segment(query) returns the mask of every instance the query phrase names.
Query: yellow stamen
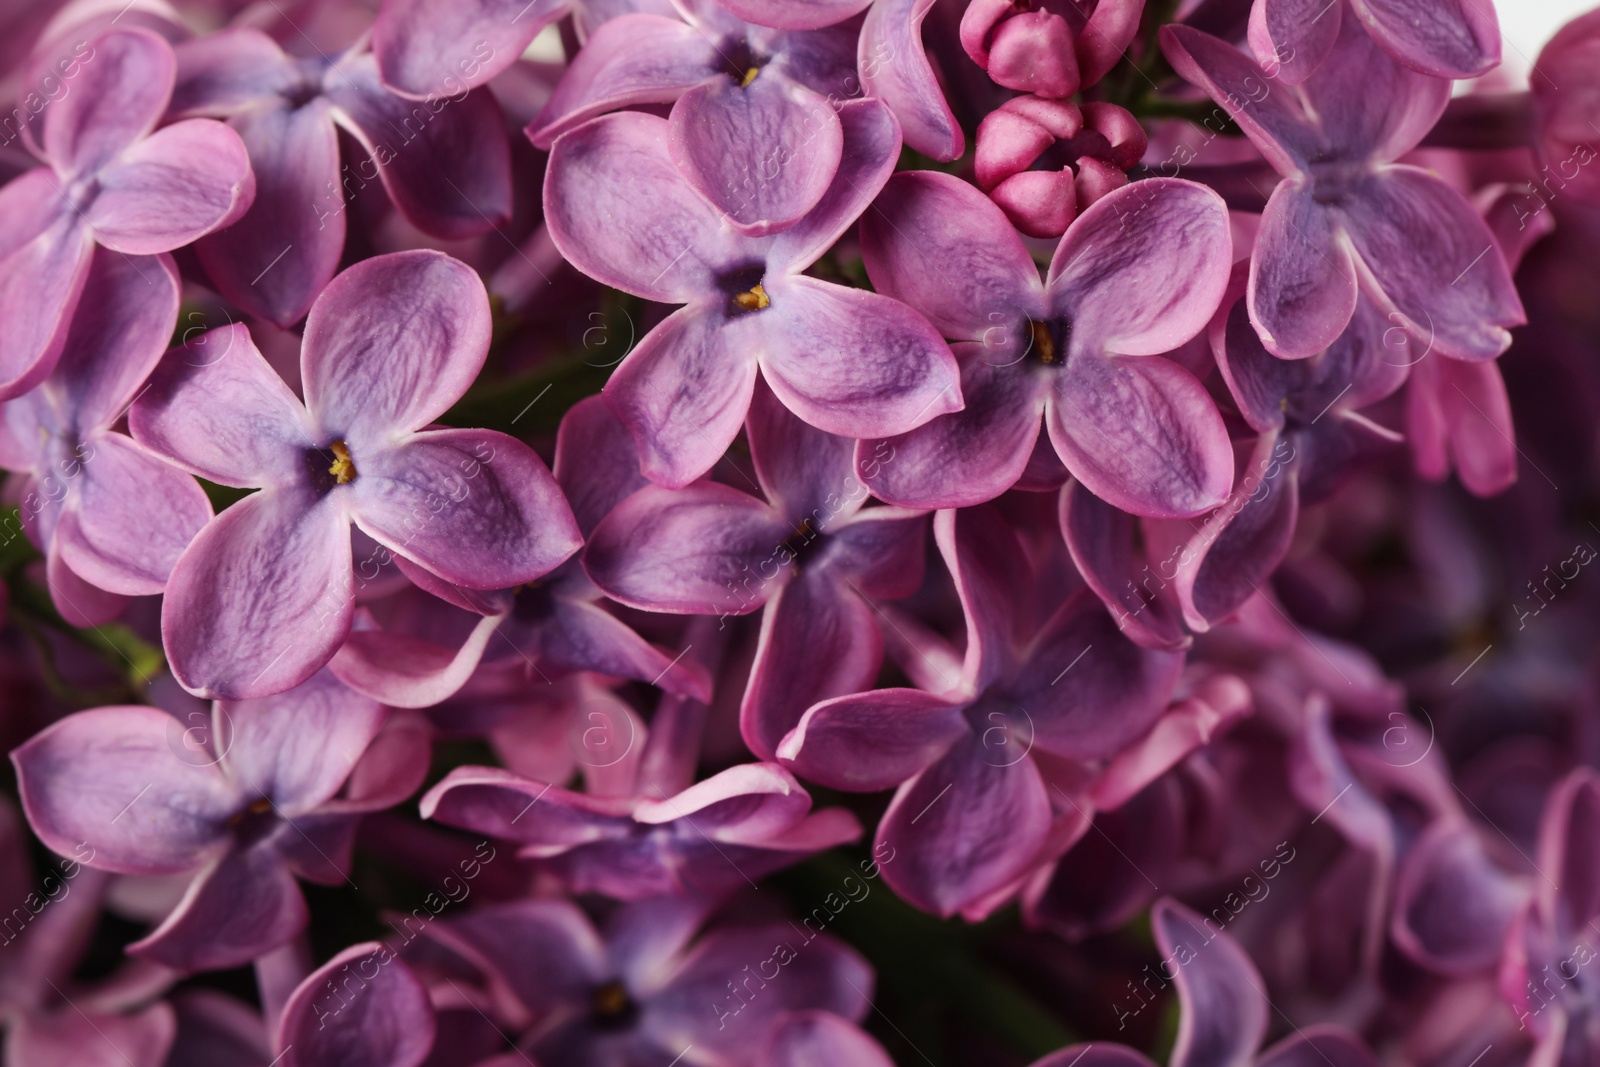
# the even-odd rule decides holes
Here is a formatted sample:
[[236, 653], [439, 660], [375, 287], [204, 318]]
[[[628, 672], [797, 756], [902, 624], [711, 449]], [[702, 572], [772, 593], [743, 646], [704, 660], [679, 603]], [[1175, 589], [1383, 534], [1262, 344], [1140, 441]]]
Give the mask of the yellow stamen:
[[738, 308], [744, 311], [752, 311], [764, 309], [770, 306], [771, 302], [762, 285], [758, 284], [749, 290], [738, 294], [734, 297], [734, 302]]
[[355, 478], [357, 473], [346, 444], [342, 441], [335, 441], [328, 448], [336, 458], [328, 469], [328, 473], [334, 477], [337, 484], [347, 484]]
[[272, 804], [270, 799], [263, 797], [253, 802], [249, 807], [249, 811], [257, 815], [264, 814], [272, 809]]
[[1056, 361], [1056, 354], [1055, 345], [1046, 324], [1038, 322], [1030, 322], [1033, 347], [1039, 361], [1047, 365], [1052, 364]]
[[739, 88], [747, 88], [755, 79], [759, 73], [759, 68], [753, 66], [748, 68], [739, 84]]

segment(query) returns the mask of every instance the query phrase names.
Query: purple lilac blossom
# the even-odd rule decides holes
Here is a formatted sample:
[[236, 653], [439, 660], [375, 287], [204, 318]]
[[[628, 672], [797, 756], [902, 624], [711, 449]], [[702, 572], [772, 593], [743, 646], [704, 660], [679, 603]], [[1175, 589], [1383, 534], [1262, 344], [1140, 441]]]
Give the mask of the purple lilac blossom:
[[487, 355], [490, 308], [481, 281], [462, 264], [437, 252], [415, 251], [374, 258], [348, 270], [325, 289], [309, 316], [300, 359], [307, 402], [301, 403], [265, 361], [242, 326], [229, 327], [224, 337], [171, 350], [129, 416], [135, 438], [195, 474], [225, 485], [264, 487], [220, 515], [196, 538], [175, 566], [162, 619], [163, 638], [176, 678], [195, 694], [235, 700], [281, 692], [302, 682], [334, 656], [351, 626], [353, 602], [349, 527], [353, 521], [383, 546], [442, 579], [471, 588], [494, 589], [543, 576], [578, 548], [580, 535], [556, 484], [532, 449], [507, 435], [486, 431], [427, 428], [468, 386]]
[[903, 432], [962, 405], [954, 360], [933, 326], [914, 310], [885, 296], [814, 279], [801, 273], [847, 230], [890, 174], [899, 145], [898, 125], [883, 104], [870, 100], [845, 105], [839, 112], [851, 153], [823, 200], [796, 226], [772, 237], [746, 237], [728, 229], [713, 206], [680, 177], [670, 157], [667, 121], [634, 112], [598, 118], [564, 135], [553, 148], [545, 186], [546, 215], [556, 246], [587, 275], [644, 298], [688, 304], [641, 339], [609, 379], [603, 393], [634, 437], [645, 475], [663, 486], [682, 487], [708, 471], [733, 441], [749, 407], [758, 372], [783, 404], [811, 426], [843, 437], [874, 437]]
[[[401, 211], [424, 232], [446, 239], [484, 233], [508, 218], [512, 206], [510, 165], [501, 112], [490, 93], [455, 91], [417, 103], [394, 95], [379, 83], [375, 60], [357, 48], [335, 58], [292, 56], [265, 34], [251, 29], [232, 29], [177, 45], [177, 81], [168, 113], [173, 117], [205, 116], [225, 119], [245, 143], [256, 178], [255, 204], [231, 225], [200, 240], [195, 249], [222, 293], [248, 312], [286, 327], [302, 318], [340, 265], [347, 229], [345, 197], [376, 176]], [[354, 139], [368, 158], [341, 162], [340, 132]]]
[[95, 247], [139, 258], [171, 251], [237, 220], [254, 201], [254, 179], [242, 140], [227, 127], [209, 120], [186, 121], [156, 130], [173, 91], [176, 64], [171, 46], [150, 31], [114, 29], [93, 39], [72, 90], [44, 112], [40, 152], [46, 162], [7, 184], [0, 205], [0, 397], [17, 397], [48, 375], [59, 355], [88, 275]]

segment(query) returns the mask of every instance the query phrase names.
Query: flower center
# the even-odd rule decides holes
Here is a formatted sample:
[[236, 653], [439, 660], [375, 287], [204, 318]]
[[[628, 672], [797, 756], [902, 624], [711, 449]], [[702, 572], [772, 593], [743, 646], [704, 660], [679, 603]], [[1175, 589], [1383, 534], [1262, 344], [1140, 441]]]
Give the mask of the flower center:
[[333, 476], [336, 484], [347, 484], [355, 479], [357, 472], [350, 455], [347, 445], [341, 440], [332, 443], [328, 449], [335, 457], [327, 472]]
[[1064, 363], [1071, 334], [1071, 324], [1066, 318], [1060, 318], [1041, 322], [1028, 319], [1029, 346], [1023, 357], [1041, 366], [1058, 367]]
[[624, 985], [618, 981], [612, 981], [596, 989], [592, 995], [591, 1006], [595, 1024], [602, 1029], [618, 1029], [629, 1025], [637, 1015], [637, 1008]]
[[746, 88], [757, 78], [768, 57], [758, 54], [745, 39], [726, 39], [719, 50], [722, 62], [722, 71], [740, 88]]
[[800, 522], [780, 546], [780, 553], [788, 553], [788, 559], [784, 561], [792, 564], [795, 575], [799, 574], [803, 566], [808, 565], [816, 559], [825, 543], [826, 539], [822, 531], [816, 528], [811, 517]]
[[756, 284], [751, 289], [734, 294], [733, 301], [737, 309], [747, 312], [764, 309], [770, 306], [771, 301], [761, 284]]

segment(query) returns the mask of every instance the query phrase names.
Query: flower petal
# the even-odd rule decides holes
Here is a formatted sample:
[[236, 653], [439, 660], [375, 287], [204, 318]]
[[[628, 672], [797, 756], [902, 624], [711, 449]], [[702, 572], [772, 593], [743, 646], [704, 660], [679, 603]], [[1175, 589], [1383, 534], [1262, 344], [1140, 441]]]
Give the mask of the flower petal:
[[1145, 648], [1168, 649], [1184, 647], [1188, 640], [1177, 609], [1163, 593], [1174, 575], [1166, 573], [1168, 561], [1160, 562], [1154, 575], [1145, 555], [1136, 548], [1139, 520], [1101, 500], [1075, 481], [1064, 488], [1059, 501], [1061, 527], [1072, 561], [1092, 591], [1101, 599], [1124, 635]]
[[[804, 949], [782, 957], [774, 947], [795, 942], [795, 928], [786, 922], [773, 925], [716, 930], [705, 935], [664, 978], [664, 987], [650, 997], [639, 1024], [661, 1050], [681, 1048], [688, 1033], [705, 1051], [708, 1062], [742, 1063], [755, 1053], [778, 1016], [793, 1010], [824, 1010], [857, 1022], [867, 1013], [874, 984], [872, 968], [852, 947], [824, 933], [802, 942]], [[747, 1001], [728, 989], [730, 977], [756, 972], [763, 961], [785, 959], [781, 979], [749, 988], [762, 994]]]
[[722, 221], [720, 214], [680, 176], [668, 150], [670, 125], [666, 119], [632, 112], [604, 117], [569, 133], [552, 149], [544, 186], [545, 219], [552, 239], [565, 258], [581, 271], [600, 282], [651, 300], [678, 304], [719, 292], [718, 278], [726, 270], [750, 258], [757, 247]]
[[890, 297], [804, 277], [791, 277], [766, 283], [772, 306], [750, 316], [760, 328], [763, 376], [783, 403], [810, 425], [829, 433], [852, 438], [884, 437], [906, 432], [940, 415], [960, 410], [959, 371], [953, 355], [935, 328], [917, 312]]
[[789, 229], [816, 205], [832, 182], [844, 149], [841, 125], [828, 101], [810, 89], [772, 70], [743, 86], [729, 78], [710, 79], [686, 91], [672, 107], [669, 145], [672, 158], [683, 177], [742, 233], [760, 236]]
[[239, 805], [239, 797], [210, 758], [183, 748], [184, 728], [180, 720], [147, 705], [99, 708], [71, 715], [38, 733], [13, 752], [23, 807], [34, 833], [57, 854], [82, 856], [87, 842], [93, 867], [124, 873], [174, 873], [188, 870], [221, 847], [227, 836], [226, 821]]
[[333, 493], [318, 500], [308, 490], [285, 486], [256, 493], [226, 509], [199, 534], [173, 567], [162, 611], [162, 640], [174, 675], [189, 692], [218, 699], [245, 699], [282, 692], [309, 678], [331, 658], [348, 633], [354, 608], [348, 520]]
[[372, 49], [385, 85], [411, 97], [451, 96], [485, 83], [517, 60], [543, 28], [565, 15], [573, 5], [563, 0], [390, 0], [381, 6], [372, 27]]
[[719, 0], [720, 5], [742, 20], [762, 26], [788, 30], [816, 30], [839, 23], [869, 6], [872, 0]]
[[76, 505], [65, 510], [56, 529], [56, 545], [66, 563], [81, 577], [104, 590], [128, 596], [160, 594], [179, 556], [212, 517], [212, 506], [195, 480], [121, 434], [101, 433], [87, 441], [92, 452], [84, 460]]
[[858, 44], [858, 64], [864, 95], [884, 99], [894, 111], [904, 131], [906, 144], [937, 161], [951, 161], [961, 156], [965, 147], [964, 135], [946, 101], [921, 39], [921, 26], [935, 0], [879, 0], [869, 8]]
[[796, 578], [779, 587], [765, 608], [755, 657], [740, 709], [740, 728], [746, 744], [759, 759], [771, 759], [778, 745], [813, 703], [870, 688], [881, 665], [883, 644], [874, 610], [833, 572], [803, 567]]
[[724, 63], [713, 39], [697, 27], [675, 18], [629, 13], [601, 24], [570, 64], [546, 104], [525, 132], [536, 147], [549, 149], [556, 138], [604, 112], [633, 105], [669, 103], [691, 87], [719, 73]]
[[1479, 497], [1495, 496], [1511, 486], [1517, 479], [1518, 464], [1510, 402], [1498, 362], [1469, 363], [1436, 358], [1431, 369], [1438, 379], [1439, 398], [1448, 432], [1450, 452], [1463, 486]]
[[176, 60], [171, 46], [155, 33], [142, 29], [114, 29], [99, 35], [90, 43], [92, 58], [86, 56], [72, 87], [44, 115], [43, 144], [46, 156], [67, 176], [84, 176], [96, 173], [152, 131], [166, 109], [176, 77]]
[[1224, 41], [1188, 26], [1173, 24], [1161, 28], [1159, 39], [1163, 52], [1181, 77], [1201, 88], [1223, 108], [1275, 168], [1284, 175], [1307, 171], [1310, 159], [1321, 157], [1327, 142], [1290, 92], [1275, 91], [1267, 74], [1251, 58]]
[[756, 321], [765, 310], [728, 319], [722, 309], [693, 304], [673, 314], [650, 331], [614, 371], [602, 394], [634, 439], [642, 472], [660, 485], [683, 487], [711, 469], [734, 441], [747, 413], [757, 377], [757, 354], [764, 337]]
[[804, 1011], [784, 1016], [774, 1025], [765, 1042], [755, 1067], [814, 1067], [821, 1064], [829, 1064], [835, 1067], [893, 1067], [893, 1063], [881, 1047], [865, 1032], [836, 1015], [821, 1011]]
[[523, 1007], [539, 1014], [551, 1013], [588, 997], [610, 978], [606, 947], [581, 909], [566, 899], [540, 899], [493, 905], [427, 928], [427, 934], [459, 952], [488, 973], [500, 979]]
[[344, 248], [346, 221], [339, 179], [340, 157], [336, 130], [324, 102], [314, 101], [302, 107], [277, 106], [252, 109], [229, 120], [247, 148], [256, 180], [256, 196], [249, 210], [232, 226], [199, 239], [196, 249], [209, 276], [225, 296], [249, 312], [286, 328], [300, 319], [333, 276]]
[[1160, 357], [1099, 358], [1081, 355], [1061, 370], [1047, 406], [1046, 427], [1062, 461], [1083, 485], [1106, 502], [1137, 515], [1168, 518], [1195, 516], [1224, 502], [1233, 480], [1233, 458], [1225, 427], [1213, 401], [1191, 373]]
[[1465, 822], [1441, 819], [1433, 822], [1407, 853], [1397, 873], [1390, 935], [1405, 954], [1429, 970], [1448, 975], [1464, 976], [1485, 971], [1498, 964], [1513, 917], [1528, 896], [1515, 877], [1498, 869], [1487, 857], [1475, 829]]
[[1388, 166], [1366, 181], [1343, 207], [1352, 241], [1380, 289], [1384, 300], [1403, 316], [1413, 337], [1448, 357], [1484, 361], [1500, 355], [1510, 345], [1509, 327], [1525, 323], [1526, 316], [1506, 264], [1486, 223], [1461, 195], [1430, 173], [1408, 166]]
[[1323, 0], [1255, 0], [1250, 14], [1248, 40], [1252, 52], [1264, 71], [1272, 71], [1284, 85], [1300, 85], [1322, 64], [1338, 40], [1342, 7]]
[[353, 450], [392, 441], [397, 433], [419, 429], [436, 420], [467, 390], [481, 369], [489, 347], [492, 319], [486, 290], [479, 276], [462, 262], [437, 251], [416, 250], [373, 257], [344, 270], [319, 296], [307, 320], [301, 358], [306, 405], [320, 429], [347, 441]]
[[576, 552], [583, 542], [575, 521], [552, 476], [532, 448], [510, 436], [485, 430], [443, 429], [418, 433], [393, 448], [379, 450], [365, 460], [352, 441], [351, 454], [358, 472], [351, 486], [351, 516], [364, 533], [446, 580], [474, 589], [505, 589], [542, 577]]
[[1019, 879], [1038, 862], [1038, 854], [1050, 827], [1050, 805], [1042, 779], [1031, 758], [1014, 761], [988, 753], [979, 737], [969, 731], [936, 763], [900, 788], [879, 826], [874, 850], [891, 847], [894, 862], [881, 861], [884, 880], [901, 896], [918, 908], [947, 917]]
[[[1338, 41], [1329, 62], [1324, 63], [1301, 88], [1309, 112], [1318, 116], [1318, 123], [1331, 148], [1324, 159], [1389, 162], [1415, 148], [1442, 115], [1451, 95], [1450, 79], [1433, 77], [1397, 64], [1373, 39], [1356, 3], [1356, 18], [1345, 17], [1340, 20]], [[1394, 0], [1378, 0], [1386, 5]], [[1448, 5], [1460, 0], [1445, 0]]]
[[429, 96], [423, 101], [408, 100], [389, 91], [379, 81], [376, 60], [368, 54], [344, 61], [327, 75], [326, 98], [335, 106], [334, 116], [366, 149], [389, 196], [409, 221], [429, 235], [453, 239], [484, 234], [510, 218], [512, 206], [510, 155], [500, 108], [491, 92], [474, 90], [463, 95]]
[[94, 243], [90, 230], [75, 218], [62, 216], [41, 233], [0, 260], [0, 400], [23, 395], [51, 372], [67, 338], [72, 317], [89, 273]]
[[1347, 239], [1336, 230], [1333, 214], [1313, 199], [1306, 184], [1295, 178], [1280, 184], [1267, 203], [1251, 262], [1248, 290], [1250, 318], [1267, 349], [1283, 359], [1307, 358], [1328, 348], [1343, 332], [1355, 312], [1358, 288], [1354, 257]]
[[231, 852], [198, 875], [190, 884], [181, 902], [156, 930], [127, 948], [130, 954], [182, 971], [219, 970], [244, 965], [286, 942], [304, 929], [309, 918], [306, 903], [294, 878], [271, 845], [263, 843], [244, 850]]
[[1177, 1036], [1170, 1067], [1249, 1067], [1267, 1026], [1267, 1003], [1263, 981], [1251, 960], [1229, 934], [1207, 930], [1201, 917], [1168, 897], [1157, 903], [1150, 918], [1164, 962], [1172, 959], [1181, 1007]]
[[1035, 639], [1023, 668], [999, 683], [1005, 699], [1023, 708], [1035, 743], [1047, 751], [1072, 759], [1098, 759], [1114, 755], [1150, 728], [1166, 709], [1184, 665], [1183, 653], [1140, 648], [1121, 634], [1100, 600], [1084, 590], [1062, 605]]
[[1019, 319], [1043, 317], [1044, 299], [1039, 273], [1020, 238], [997, 206], [974, 187], [950, 175], [929, 171], [910, 171], [894, 176], [861, 221], [861, 244], [866, 268], [876, 291], [902, 301], [926, 315], [945, 337], [968, 341], [993, 340], [996, 330], [1014, 330]]
[[388, 713], [374, 700], [350, 690], [328, 671], [321, 671], [293, 689], [273, 696], [218, 704], [214, 716], [214, 728], [223, 764], [232, 779], [250, 795], [270, 799], [281, 816], [288, 817], [308, 812], [335, 796], [383, 724]]
[[503, 619], [488, 614], [477, 621], [459, 647], [446, 647], [422, 638], [376, 630], [353, 630], [329, 664], [329, 669], [348, 686], [394, 707], [427, 708], [448, 699], [461, 689], [479, 665], [487, 645]]
[[1263, 1052], [1256, 1062], [1259, 1067], [1375, 1067], [1376, 1059], [1357, 1035], [1341, 1026], [1323, 1023], [1310, 1025], [1285, 1038]]
[[176, 323], [180, 297], [180, 283], [175, 263], [169, 256], [131, 257], [101, 249], [94, 253], [79, 308], [75, 310], [65, 344], [51, 377], [51, 391], [59, 390], [74, 430], [81, 435], [113, 424], [124, 415], [168, 347]]
[[1502, 52], [1501, 36], [1494, 8], [1463, 0], [1353, 0], [1354, 11], [1372, 37], [1394, 58], [1409, 67], [1440, 79], [1468, 79], [1483, 75], [1500, 64]]
[[1252, 453], [1249, 466], [1229, 500], [1209, 518], [1183, 548], [1176, 586], [1187, 624], [1200, 633], [1227, 619], [1268, 584], [1272, 574], [1287, 554], [1298, 519], [1300, 500], [1299, 476], [1294, 464], [1296, 439], [1270, 434], [1261, 437]]
[[834, 789], [874, 792], [896, 787], [935, 763], [968, 730], [959, 705], [939, 696], [914, 689], [880, 689], [824, 701], [811, 708], [776, 748], [777, 756], [802, 777]]
[[298, 79], [296, 64], [273, 39], [257, 29], [232, 28], [181, 42], [174, 46], [177, 61], [176, 82], [168, 109], [169, 116], [183, 118], [211, 115], [231, 115], [276, 96], [292, 92]]
[[633, 492], [651, 483], [640, 473], [638, 454], [625, 428], [602, 397], [591, 396], [579, 401], [562, 418], [557, 435], [552, 471], [568, 500], [581, 529], [587, 536], [612, 508]]
[[282, 1049], [282, 1067], [323, 1067], [333, 1063], [346, 1067], [419, 1067], [428, 1056], [435, 1039], [435, 1016], [426, 985], [389, 949], [375, 942], [354, 945], [334, 957], [299, 984], [285, 1005], [276, 1030], [275, 1047]]
[[313, 437], [311, 422], [299, 401], [256, 348], [245, 325], [233, 324], [201, 335], [168, 352], [129, 411], [129, 429], [138, 442], [186, 470], [220, 484], [241, 487], [297, 482], [304, 477], [306, 451], [324, 444]]
[[1207, 327], [1227, 288], [1232, 262], [1232, 243], [1226, 205], [1217, 192], [1182, 179], [1155, 178], [1125, 186], [1097, 200], [1071, 224], [1052, 258], [1047, 284], [1052, 312], [1069, 316], [1072, 333], [1067, 359], [1077, 352], [1156, 355], [1176, 350]]
[[936, 418], [909, 432], [889, 439], [861, 441], [857, 450], [856, 467], [874, 494], [884, 501], [910, 507], [949, 508], [971, 506], [997, 497], [1016, 483], [1026, 468], [1038, 437], [1046, 401], [1037, 376], [985, 345], [963, 342], [952, 347], [961, 365], [961, 392], [964, 408]]
[[69, 1007], [53, 1014], [33, 1013], [20, 1015], [9, 1030], [5, 1046], [8, 1062], [18, 1067], [43, 1067], [70, 1063], [77, 1067], [155, 1067], [170, 1062], [167, 1057], [173, 1046], [177, 1025], [172, 1006], [160, 1001], [132, 1014], [102, 1014], [91, 1008], [88, 1013]]
[[788, 523], [767, 504], [727, 486], [704, 481], [677, 491], [654, 486], [638, 491], [613, 510], [592, 534], [583, 558], [584, 568], [603, 592], [622, 603], [647, 610], [692, 614], [743, 614], [763, 604], [787, 578], [783, 544], [792, 531]]
[[[856, 513], [866, 493], [852, 494], [852, 460], [855, 445], [852, 440], [813, 429], [783, 406], [764, 382], [757, 385], [746, 421], [752, 461], [762, 491], [785, 518], [811, 522], [814, 533], [830, 530]], [[848, 495], [852, 498], [845, 504], [823, 511], [830, 497], [836, 499]]]
[[885, 102], [872, 97], [868, 100], [829, 101], [843, 132], [843, 154], [827, 191], [806, 216], [771, 241], [767, 255], [769, 268], [800, 270], [816, 261], [861, 217], [889, 179], [901, 153], [900, 127]]
[[253, 203], [255, 183], [246, 146], [237, 133], [228, 126], [210, 119], [189, 119], [167, 126], [122, 152], [115, 162], [101, 172], [99, 190], [84, 215], [100, 244], [123, 253], [141, 255], [171, 251], [238, 220]]

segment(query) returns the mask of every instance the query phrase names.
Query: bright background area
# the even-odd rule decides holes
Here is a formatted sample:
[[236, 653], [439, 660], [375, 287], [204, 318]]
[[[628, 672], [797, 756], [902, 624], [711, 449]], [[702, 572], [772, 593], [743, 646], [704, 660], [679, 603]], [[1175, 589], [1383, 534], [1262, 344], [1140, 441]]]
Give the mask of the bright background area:
[[1576, 16], [1600, 6], [1600, 0], [1498, 0], [1496, 7], [1506, 45], [1504, 50], [1506, 66], [1515, 66], [1523, 74], [1532, 64], [1542, 46], [1562, 26]]

